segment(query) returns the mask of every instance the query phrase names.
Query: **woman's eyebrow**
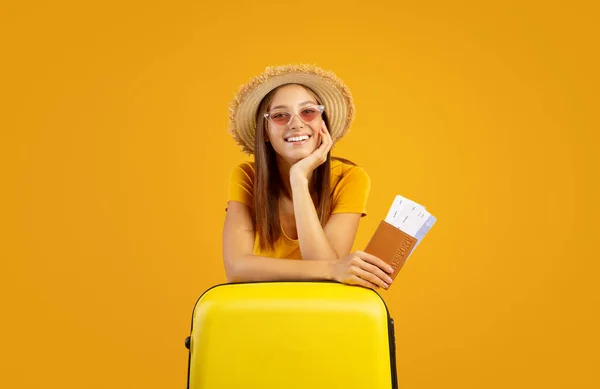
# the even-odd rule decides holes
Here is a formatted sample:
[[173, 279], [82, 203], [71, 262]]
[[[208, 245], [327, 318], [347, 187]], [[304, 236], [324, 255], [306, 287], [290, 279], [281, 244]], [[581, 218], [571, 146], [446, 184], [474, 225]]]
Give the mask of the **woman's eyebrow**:
[[[309, 101], [305, 101], [297, 105], [303, 106], [302, 105], [310, 104], [314, 104], [316, 105], [317, 103], [311, 100], [307, 100]], [[288, 106], [284, 105], [279, 105], [271, 108], [272, 110], [282, 108], [288, 108]]]

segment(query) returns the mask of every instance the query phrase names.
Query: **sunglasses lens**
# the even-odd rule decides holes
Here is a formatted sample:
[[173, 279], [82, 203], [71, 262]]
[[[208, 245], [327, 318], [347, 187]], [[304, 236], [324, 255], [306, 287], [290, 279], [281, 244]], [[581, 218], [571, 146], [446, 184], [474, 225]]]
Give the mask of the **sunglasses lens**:
[[274, 113], [270, 116], [273, 122], [278, 125], [284, 125], [288, 123], [290, 119], [290, 114], [286, 112], [278, 112]]
[[311, 122], [317, 118], [320, 114], [320, 111], [316, 108], [305, 108], [300, 112], [300, 116], [304, 122]]

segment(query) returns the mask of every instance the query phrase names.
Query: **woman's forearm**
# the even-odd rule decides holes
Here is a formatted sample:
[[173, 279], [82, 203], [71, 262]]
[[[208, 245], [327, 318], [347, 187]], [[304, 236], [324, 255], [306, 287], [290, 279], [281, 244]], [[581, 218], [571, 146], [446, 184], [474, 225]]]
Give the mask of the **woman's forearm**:
[[303, 259], [318, 260], [333, 260], [339, 257], [329, 242], [320, 223], [312, 198], [311, 198], [307, 179], [302, 177], [292, 177], [290, 182], [292, 189], [294, 211], [300, 249]]
[[331, 263], [328, 261], [307, 261], [288, 259], [283, 259], [252, 255], [245, 255], [230, 261], [226, 262], [226, 271], [228, 282], [293, 281], [322, 280], [332, 280], [332, 274]]

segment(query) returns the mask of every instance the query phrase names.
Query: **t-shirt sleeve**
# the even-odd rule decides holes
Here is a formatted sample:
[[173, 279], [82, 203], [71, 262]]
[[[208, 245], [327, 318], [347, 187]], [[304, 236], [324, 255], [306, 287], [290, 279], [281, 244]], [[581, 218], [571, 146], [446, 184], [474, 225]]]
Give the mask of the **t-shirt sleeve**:
[[254, 170], [251, 164], [247, 163], [242, 163], [233, 169], [230, 177], [229, 188], [228, 201], [237, 201], [252, 207], [253, 205], [253, 190]]
[[332, 213], [361, 213], [363, 217], [367, 215], [367, 202], [370, 190], [371, 184], [370, 178], [364, 169], [358, 166], [353, 166], [343, 173], [340, 179], [334, 189], [333, 196], [333, 206]]

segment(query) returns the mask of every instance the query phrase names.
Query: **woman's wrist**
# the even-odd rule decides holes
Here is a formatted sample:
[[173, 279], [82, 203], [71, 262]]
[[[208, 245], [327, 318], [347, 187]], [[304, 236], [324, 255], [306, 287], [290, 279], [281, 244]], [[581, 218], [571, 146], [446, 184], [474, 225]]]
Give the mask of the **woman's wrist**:
[[308, 186], [308, 178], [303, 175], [302, 173], [294, 171], [293, 172], [293, 168], [291, 172], [290, 170], [290, 184], [292, 187], [304, 186]]
[[320, 277], [323, 277], [325, 280], [330, 281], [334, 280], [333, 273], [334, 265], [335, 261], [327, 260], [320, 260], [316, 261], [312, 261], [320, 267]]

